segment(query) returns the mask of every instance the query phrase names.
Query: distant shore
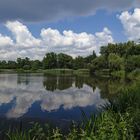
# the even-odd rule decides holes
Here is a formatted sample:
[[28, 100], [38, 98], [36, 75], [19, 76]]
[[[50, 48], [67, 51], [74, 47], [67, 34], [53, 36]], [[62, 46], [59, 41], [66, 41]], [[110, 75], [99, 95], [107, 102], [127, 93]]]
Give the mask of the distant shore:
[[0, 69], [0, 73], [42, 73], [53, 74], [57, 75], [55, 74], [62, 75], [60, 74], [65, 75], [67, 75], [78, 74], [76, 75], [81, 74], [90, 74], [90, 71], [87, 69], [80, 69], [76, 70], [70, 69], [47, 69], [45, 70], [41, 69], [35, 70], [31, 70], [17, 69]]
[[[19, 69], [0, 69], [0, 73], [12, 73], [10, 74], [15, 73], [41, 73], [55, 75], [61, 75], [65, 76], [78, 75], [91, 75], [90, 70], [88, 69], [76, 69], [78, 70], [70, 69], [47, 69], [43, 70], [43, 69], [34, 70], [30, 69], [31, 70]], [[110, 73], [108, 69], [104, 69], [102, 70], [94, 71], [96, 72], [91, 74], [98, 77], [110, 78], [108, 77], [115, 78], [124, 79], [126, 78], [131, 80], [140, 79], [140, 71], [139, 69], [128, 73], [126, 74], [125, 75], [125, 71], [122, 70], [117, 72]]]

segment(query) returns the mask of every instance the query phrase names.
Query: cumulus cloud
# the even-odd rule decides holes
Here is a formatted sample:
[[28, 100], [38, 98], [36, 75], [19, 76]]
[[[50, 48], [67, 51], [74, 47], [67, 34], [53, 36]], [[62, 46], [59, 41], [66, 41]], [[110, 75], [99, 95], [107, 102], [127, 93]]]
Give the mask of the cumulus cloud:
[[10, 37], [6, 36], [2, 36], [2, 34], [0, 34], [0, 48], [8, 46], [6, 47], [11, 46], [13, 45], [13, 41]]
[[40, 40], [33, 37], [31, 33], [29, 31], [27, 27], [21, 23], [17, 21], [13, 22], [8, 22], [6, 23], [6, 27], [11, 31], [13, 35], [16, 40], [16, 45], [18, 46], [25, 47], [29, 47], [40, 46]]
[[128, 37], [129, 40], [135, 40], [133, 41], [140, 39], [140, 8], [135, 8], [133, 12], [129, 12], [127, 11], [120, 13], [122, 14], [118, 16], [122, 24], [125, 31], [125, 33]]
[[94, 34], [96, 35], [90, 34], [85, 33], [87, 32], [79, 33], [75, 33], [72, 31], [71, 30], [67, 31], [63, 31], [62, 35], [58, 30], [54, 30], [50, 28], [48, 29], [42, 29], [41, 34], [41, 35], [44, 45], [49, 46], [48, 49], [48, 51], [54, 50], [52, 51], [57, 52], [62, 52], [70, 54], [73, 56], [75, 56], [80, 55], [85, 56], [91, 53], [94, 49], [96, 53], [99, 53], [100, 46], [104, 45], [110, 42], [113, 42], [112, 34], [109, 30], [108, 28], [104, 28], [102, 32], [98, 32]]
[[0, 34], [0, 59], [15, 59], [18, 57], [28, 57], [32, 59], [42, 59], [45, 54], [45, 53], [53, 51], [57, 53], [63, 52], [64, 53], [74, 56], [83, 55], [81, 56], [86, 56], [92, 53], [93, 49], [98, 55], [100, 48], [100, 46], [113, 42], [113, 39], [111, 31], [107, 28], [105, 27], [102, 32], [97, 32], [94, 34], [89, 34], [85, 32], [80, 33], [76, 33], [70, 30], [66, 31], [66, 30], [61, 33], [58, 30], [49, 28], [47, 29], [42, 29], [39, 38], [34, 37], [27, 27], [20, 22], [18, 21], [9, 22], [11, 21], [7, 22], [5, 26], [11, 31], [12, 35], [11, 37], [9, 36], [4, 36]]
[[44, 20], [48, 21], [62, 19], [66, 17], [81, 16], [93, 15], [97, 10], [101, 9], [112, 10], [112, 11], [128, 9], [138, 6], [140, 3], [140, 1], [138, 0], [105, 0], [107, 1], [101, 0], [20, 0], [22, 1], [16, 0], [1, 0], [0, 3], [0, 13], [1, 21], [12, 20], [18, 20], [20, 19], [26, 21], [40, 21]]

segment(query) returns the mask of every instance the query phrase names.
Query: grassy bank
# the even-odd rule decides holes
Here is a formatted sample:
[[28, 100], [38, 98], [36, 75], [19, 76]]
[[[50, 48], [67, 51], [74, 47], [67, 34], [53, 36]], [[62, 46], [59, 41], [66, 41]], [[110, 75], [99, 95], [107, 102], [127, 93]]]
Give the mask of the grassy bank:
[[71, 75], [75, 74], [76, 75], [85, 74], [89, 74], [89, 70], [87, 69], [80, 69], [76, 70], [70, 69], [47, 69], [45, 70], [41, 69], [35, 70], [31, 70], [17, 69], [0, 69], [0, 72], [3, 73], [43, 73], [57, 75]]
[[140, 80], [140, 69], [136, 69], [131, 72], [126, 72], [123, 70], [116, 71], [110, 72], [110, 70], [108, 69], [102, 69], [104, 70], [99, 70], [94, 72], [93, 74], [98, 77], [105, 77], [103, 78], [107, 77], [105, 78], [109, 77], [107, 78], [111, 77], [109, 78], [123, 79], [138, 80]]
[[47, 125], [42, 126], [39, 124], [34, 124], [32, 128], [30, 130], [22, 132], [20, 131], [9, 131], [7, 134], [7, 139], [12, 140], [66, 140], [118, 140], [132, 140], [139, 139], [140, 137], [140, 81], [138, 81], [134, 84], [133, 84], [128, 88], [124, 88], [120, 90], [116, 98], [111, 100], [110, 103], [102, 107], [103, 112], [97, 115], [97, 116], [93, 115], [92, 114], [90, 118], [85, 117], [87, 115], [82, 112], [83, 117], [83, 121], [81, 124], [77, 125], [78, 124], [73, 124], [71, 128], [69, 128], [69, 132], [68, 134], [64, 134], [60, 129], [56, 128], [52, 128]]
[[[90, 70], [88, 69], [79, 69], [75, 70], [71, 69], [50, 69], [42, 70], [44, 69], [32, 70], [16, 69], [0, 69], [0, 73], [42, 73], [56, 75], [63, 75], [67, 76], [72, 75], [88, 75], [90, 74]], [[102, 69], [104, 70], [99, 70], [94, 72], [94, 75], [98, 77], [108, 78], [111, 77], [116, 78], [123, 79], [127, 78], [133, 80], [139, 80], [140, 78], [140, 70], [138, 69], [135, 70], [126, 74], [125, 75], [125, 71], [122, 70], [118, 71], [110, 72], [110, 70], [108, 69]]]

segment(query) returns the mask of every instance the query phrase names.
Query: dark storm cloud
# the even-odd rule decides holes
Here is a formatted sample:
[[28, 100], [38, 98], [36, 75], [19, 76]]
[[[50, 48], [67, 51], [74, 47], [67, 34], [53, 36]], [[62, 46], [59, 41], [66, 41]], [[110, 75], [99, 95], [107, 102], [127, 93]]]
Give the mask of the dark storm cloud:
[[97, 9], [105, 9], [111, 11], [121, 10], [128, 9], [134, 7], [138, 7], [139, 4], [140, 6], [140, 0], [0, 0], [0, 21], [2, 22], [8, 20], [14, 20], [33, 21], [40, 21], [44, 20], [48, 21], [61, 19], [65, 17], [76, 16], [82, 16], [91, 15], [95, 13]]

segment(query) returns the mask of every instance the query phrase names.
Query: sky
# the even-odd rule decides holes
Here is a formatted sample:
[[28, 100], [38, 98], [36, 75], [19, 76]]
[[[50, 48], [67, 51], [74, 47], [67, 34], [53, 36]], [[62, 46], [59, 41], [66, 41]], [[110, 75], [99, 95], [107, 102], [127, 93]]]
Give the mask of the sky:
[[0, 0], [0, 60], [14, 60], [20, 57], [28, 57], [31, 59], [42, 59], [46, 53], [50, 52], [61, 53], [65, 53], [75, 57], [80, 55], [84, 57], [88, 55], [92, 54], [93, 50], [99, 55], [100, 47], [112, 43], [125, 42], [129, 40], [136, 41], [140, 39], [140, 0], [23, 0]]

